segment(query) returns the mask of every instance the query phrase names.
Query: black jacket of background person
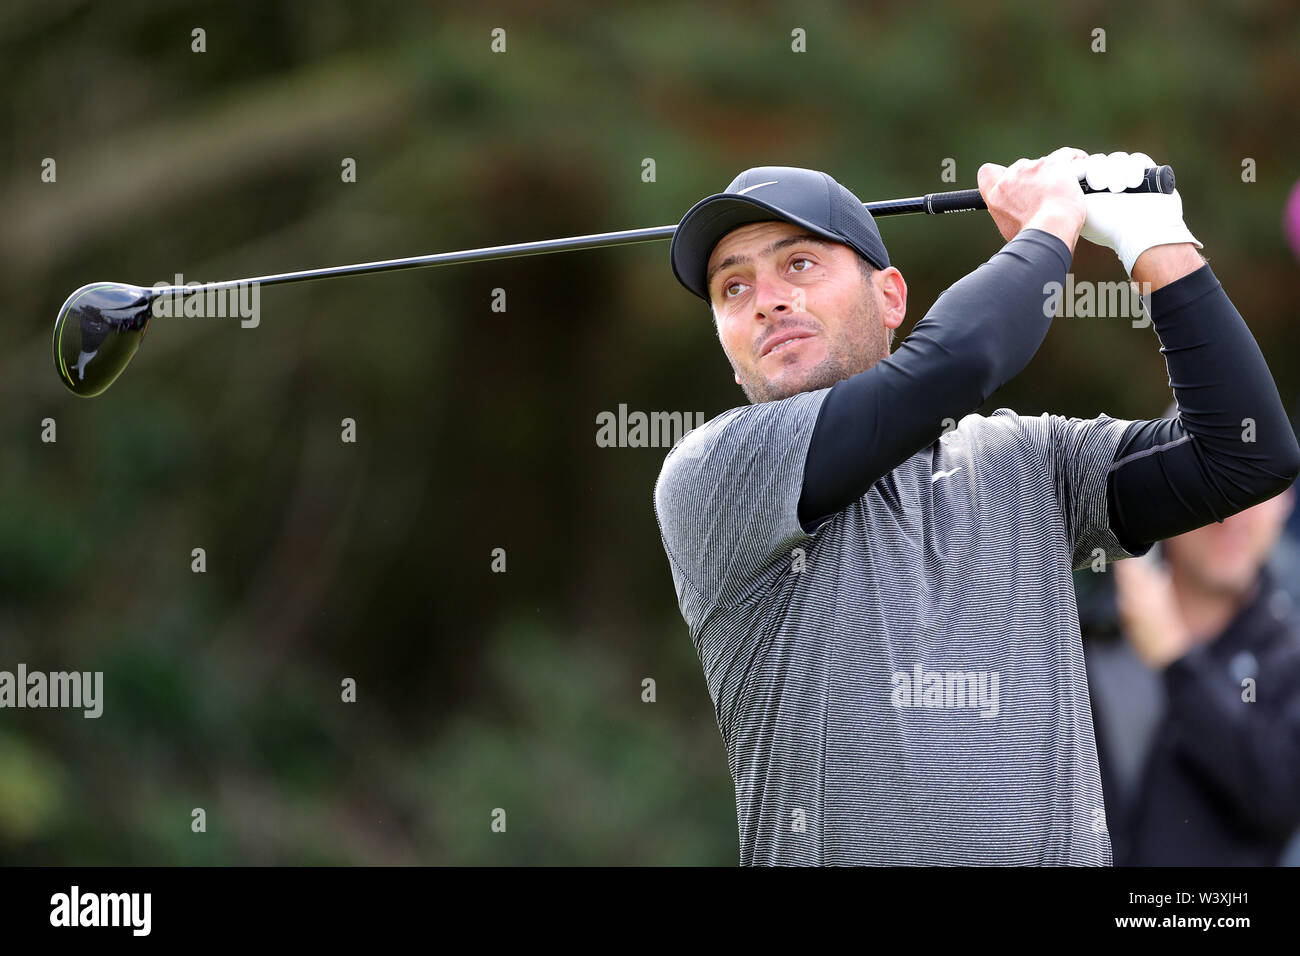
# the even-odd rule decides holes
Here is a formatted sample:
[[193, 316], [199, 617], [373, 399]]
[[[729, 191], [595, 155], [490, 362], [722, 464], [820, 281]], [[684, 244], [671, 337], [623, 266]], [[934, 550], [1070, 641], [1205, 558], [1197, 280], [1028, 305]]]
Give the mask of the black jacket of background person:
[[[1144, 866], [1183, 865], [1275, 865], [1300, 819], [1300, 621], [1293, 601], [1267, 564], [1261, 569], [1258, 591], [1218, 637], [1181, 657], [1159, 674], [1143, 665], [1123, 640], [1093, 640], [1085, 645], [1101, 776], [1115, 865]], [[1243, 703], [1243, 680], [1254, 678], [1255, 702]]]

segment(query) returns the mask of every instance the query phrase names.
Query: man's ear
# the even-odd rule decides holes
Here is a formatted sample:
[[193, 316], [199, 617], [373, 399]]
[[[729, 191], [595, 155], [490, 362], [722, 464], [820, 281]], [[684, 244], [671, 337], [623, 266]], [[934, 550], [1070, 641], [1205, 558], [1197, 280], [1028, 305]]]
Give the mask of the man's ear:
[[741, 380], [738, 374], [737, 373], [734, 377], [736, 386], [737, 385], [741, 385]]
[[896, 268], [891, 266], [883, 270], [878, 270], [873, 279], [881, 294], [883, 302], [882, 319], [884, 326], [892, 330], [898, 329], [903, 322], [906, 310], [907, 287], [901, 272]]

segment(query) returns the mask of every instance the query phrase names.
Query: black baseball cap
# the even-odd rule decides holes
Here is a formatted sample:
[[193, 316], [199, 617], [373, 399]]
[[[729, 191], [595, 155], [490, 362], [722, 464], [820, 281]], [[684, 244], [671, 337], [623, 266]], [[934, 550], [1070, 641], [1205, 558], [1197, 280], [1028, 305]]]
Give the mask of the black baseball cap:
[[707, 264], [715, 246], [729, 232], [742, 225], [762, 221], [781, 220], [802, 226], [817, 235], [852, 247], [878, 269], [890, 267], [887, 251], [873, 217], [855, 195], [824, 172], [796, 167], [766, 166], [748, 169], [735, 178], [725, 191], [702, 199], [689, 209], [674, 232], [669, 255], [673, 272], [686, 289], [708, 302]]

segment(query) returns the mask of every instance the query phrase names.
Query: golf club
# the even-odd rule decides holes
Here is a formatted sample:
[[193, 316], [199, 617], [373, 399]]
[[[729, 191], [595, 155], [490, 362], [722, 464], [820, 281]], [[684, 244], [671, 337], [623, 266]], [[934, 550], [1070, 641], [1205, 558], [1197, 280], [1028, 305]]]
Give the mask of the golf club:
[[[555, 252], [579, 250], [670, 239], [677, 228], [676, 224], [569, 238], [538, 241], [293, 272], [188, 286], [154, 286], [148, 288], [113, 282], [96, 282], [78, 288], [63, 304], [54, 323], [52, 357], [61, 380], [70, 391], [82, 397], [94, 397], [105, 391], [118, 377], [138, 349], [149, 324], [155, 301], [164, 296], [223, 290], [249, 285], [270, 285], [451, 264], [478, 262]], [[978, 189], [967, 189], [862, 204], [874, 216], [951, 213], [987, 209]], [[1176, 188], [1173, 170], [1168, 166], [1148, 168], [1143, 183], [1124, 191], [1170, 193]], [[1094, 192], [1084, 181], [1080, 181], [1084, 192]]]

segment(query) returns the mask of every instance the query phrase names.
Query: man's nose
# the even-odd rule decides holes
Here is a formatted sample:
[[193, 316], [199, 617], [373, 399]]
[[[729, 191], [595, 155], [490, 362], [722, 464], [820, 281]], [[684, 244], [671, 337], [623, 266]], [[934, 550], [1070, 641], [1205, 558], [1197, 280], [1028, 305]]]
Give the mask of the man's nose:
[[784, 316], [796, 311], [796, 288], [775, 274], [756, 277], [755, 304], [756, 312], [767, 317]]

